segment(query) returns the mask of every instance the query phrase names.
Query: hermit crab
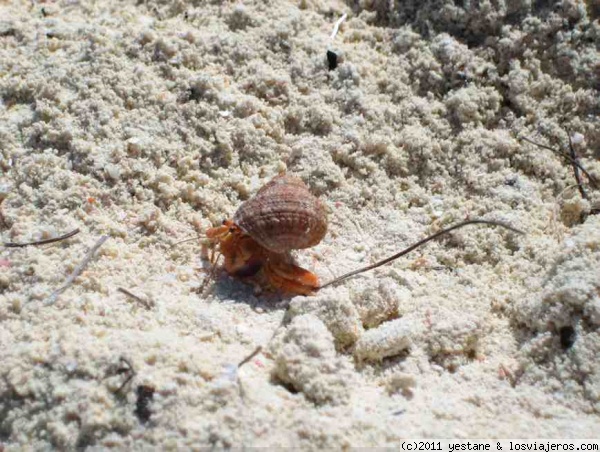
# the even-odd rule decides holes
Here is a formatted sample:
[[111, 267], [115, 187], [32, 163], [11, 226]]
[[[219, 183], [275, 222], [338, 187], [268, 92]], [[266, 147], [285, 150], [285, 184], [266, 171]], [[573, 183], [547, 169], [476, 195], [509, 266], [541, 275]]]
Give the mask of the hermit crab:
[[262, 287], [300, 294], [309, 294], [319, 289], [318, 279], [316, 275], [294, 264], [291, 254], [292, 250], [311, 247], [319, 243], [327, 232], [327, 216], [325, 208], [321, 201], [312, 195], [300, 178], [285, 174], [276, 177], [260, 189], [253, 198], [242, 204], [235, 214], [232, 220], [225, 220], [221, 226], [207, 229], [206, 235], [210, 245], [218, 244], [218, 251], [225, 257], [224, 266], [227, 273], [234, 277], [251, 278]]
[[442, 230], [379, 262], [350, 272], [324, 284], [320, 284], [317, 275], [295, 264], [291, 251], [312, 247], [319, 243], [327, 233], [327, 212], [322, 202], [312, 194], [302, 180], [290, 174], [282, 174], [275, 177], [258, 191], [255, 196], [242, 204], [235, 213], [233, 219], [223, 221], [221, 226], [208, 228], [206, 232], [205, 251], [213, 250], [211, 260], [215, 265], [214, 249], [224, 257], [224, 269], [230, 275], [253, 283], [263, 289], [280, 291], [295, 294], [309, 295], [327, 286], [335, 284], [350, 277], [386, 264], [451, 231], [470, 224], [485, 224], [504, 227], [517, 233], [521, 232], [501, 222], [482, 220], [470, 220], [459, 223]]

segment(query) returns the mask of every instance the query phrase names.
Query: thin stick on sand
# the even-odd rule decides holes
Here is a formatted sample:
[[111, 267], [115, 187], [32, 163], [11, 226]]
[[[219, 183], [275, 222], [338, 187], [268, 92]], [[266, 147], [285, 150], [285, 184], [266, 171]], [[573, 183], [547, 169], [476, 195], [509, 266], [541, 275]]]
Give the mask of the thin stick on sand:
[[139, 296], [134, 294], [128, 290], [124, 288], [118, 286], [117, 290], [125, 295], [130, 298], [136, 301], [142, 305], [148, 310], [152, 309], [152, 307], [150, 303]]
[[75, 280], [85, 269], [89, 263], [93, 258], [98, 249], [103, 245], [106, 240], [108, 240], [109, 236], [102, 236], [90, 250], [85, 257], [82, 262], [78, 265], [60, 288], [56, 290], [46, 299], [45, 304], [50, 305], [54, 304], [59, 296], [72, 285]]
[[247, 363], [261, 352], [263, 348], [262, 346], [258, 346], [253, 352], [241, 361], [240, 362], [237, 366], [239, 368], [243, 366], [243, 365]]
[[335, 285], [353, 276], [366, 272], [384, 265], [393, 261], [409, 253], [427, 243], [449, 233], [450, 232], [468, 225], [483, 224], [502, 227], [516, 233], [523, 234], [523, 232], [511, 226], [501, 222], [490, 220], [484, 220], [477, 219], [473, 220], [468, 220], [458, 223], [431, 235], [417, 242], [405, 249], [387, 258], [370, 265], [355, 270], [338, 277], [320, 286], [319, 290], [332, 285]]
[[80, 231], [79, 229], [75, 229], [75, 230], [60, 236], [43, 240], [23, 243], [13, 243], [9, 242], [7, 243], [3, 243], [3, 246], [7, 248], [14, 248], [32, 246], [36, 246], [48, 244], [53, 243], [60, 241], [65, 240], [79, 233]]
[[570, 134], [568, 134], [570, 156], [571, 158], [571, 162], [575, 178], [582, 198], [587, 200], [588, 198], [587, 194], [585, 190], [584, 185], [579, 172], [579, 164], [578, 166], [579, 161], [574, 148], [573, 145], [572, 139]]
[[337, 34], [342, 23], [346, 20], [348, 14], [344, 14], [335, 22], [333, 30], [330, 36], [330, 44], [334, 39]]
[[[590, 184], [593, 188], [597, 188], [598, 184], [596, 180], [581, 164], [578, 160], [571, 155], [545, 145], [538, 143], [527, 137], [523, 136], [519, 138], [529, 143], [550, 151], [562, 157], [566, 160], [572, 165], [580, 170], [588, 179]], [[569, 141], [572, 149], [572, 143], [569, 135]], [[580, 180], [577, 181], [580, 183]]]

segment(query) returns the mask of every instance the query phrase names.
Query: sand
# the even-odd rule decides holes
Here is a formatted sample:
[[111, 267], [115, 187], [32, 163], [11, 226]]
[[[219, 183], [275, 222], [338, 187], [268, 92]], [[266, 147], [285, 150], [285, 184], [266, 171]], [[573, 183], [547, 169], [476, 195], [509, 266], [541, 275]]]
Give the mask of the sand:
[[[3, 242], [24, 242], [52, 237], [79, 228], [81, 233], [57, 244], [0, 249], [0, 449], [70, 447], [294, 446], [313, 449], [358, 446], [397, 446], [403, 438], [591, 438], [600, 432], [600, 244], [599, 190], [586, 183], [583, 199], [568, 161], [554, 152], [519, 139], [525, 137], [564, 153], [570, 138], [583, 166], [600, 180], [600, 6], [596, 0], [551, 2], [351, 1], [288, 0], [251, 2], [169, 1], [124, 2], [67, 0], [55, 2], [12, 1], [0, 3], [0, 237]], [[210, 268], [197, 241], [171, 246], [231, 217], [237, 207], [282, 170], [299, 175], [329, 208], [329, 233], [317, 247], [297, 252], [297, 260], [326, 280], [391, 254], [433, 232], [467, 218], [498, 219], [526, 232], [522, 236], [500, 228], [472, 225], [386, 266], [309, 297], [262, 293], [220, 271], [202, 294], [198, 292]], [[103, 236], [109, 236], [74, 283], [53, 300], [52, 296]], [[326, 50], [338, 54], [338, 67], [329, 71]], [[332, 41], [333, 24], [345, 13], [347, 18]], [[240, 368], [238, 364], [259, 346], [263, 349]]]

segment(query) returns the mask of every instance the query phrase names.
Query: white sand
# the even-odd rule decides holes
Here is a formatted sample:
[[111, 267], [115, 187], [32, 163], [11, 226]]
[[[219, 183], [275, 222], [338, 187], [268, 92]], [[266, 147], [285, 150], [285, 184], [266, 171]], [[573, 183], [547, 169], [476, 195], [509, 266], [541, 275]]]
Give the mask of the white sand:
[[[600, 179], [600, 102], [599, 7], [597, 1], [454, 3], [441, 0], [396, 2], [384, 0], [336, 2], [313, 0], [230, 3], [166, 1], [129, 2], [67, 0], [53, 3], [9, 2], [0, 4], [0, 153], [1, 241], [26, 242], [81, 229], [78, 236], [54, 245], [0, 250], [0, 447], [149, 446], [300, 446], [304, 447], [393, 446], [406, 437], [594, 437], [600, 430], [600, 216], [587, 215], [600, 199], [600, 191], [587, 187], [589, 201], [580, 198], [570, 164], [550, 151], [516, 140], [521, 135], [564, 150], [572, 133], [583, 165]], [[471, 225], [390, 265], [307, 298], [254, 293], [252, 288], [221, 273], [204, 298], [196, 293], [206, 274], [197, 243], [169, 246], [227, 218], [268, 179], [285, 169], [301, 176], [330, 209], [330, 233], [318, 247], [298, 253], [299, 262], [327, 279], [386, 256], [440, 228], [470, 217], [503, 220], [527, 232], [523, 237], [495, 228]], [[45, 303], [102, 235], [110, 236], [82, 275], [51, 306]], [[340, 67], [329, 72], [325, 55], [328, 45], [340, 54]], [[150, 310], [118, 291], [123, 287], [151, 302]], [[259, 345], [266, 348], [236, 372], [236, 365]], [[336, 19], [349, 13], [332, 45], [329, 40]], [[128, 375], [121, 357], [132, 364], [136, 375], [118, 392]], [[142, 391], [154, 391], [152, 399], [140, 397]], [[288, 305], [287, 326], [279, 328]]]

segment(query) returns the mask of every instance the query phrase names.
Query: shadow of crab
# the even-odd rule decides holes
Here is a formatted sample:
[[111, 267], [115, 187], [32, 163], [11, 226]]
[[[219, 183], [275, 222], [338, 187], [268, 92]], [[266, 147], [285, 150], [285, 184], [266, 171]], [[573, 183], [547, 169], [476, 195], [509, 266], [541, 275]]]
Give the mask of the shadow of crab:
[[267, 291], [257, 286], [253, 286], [246, 281], [228, 275], [225, 270], [219, 269], [213, 281], [209, 282], [202, 292], [201, 297], [207, 299], [216, 298], [219, 302], [239, 304], [245, 304], [249, 306], [254, 310], [261, 310], [265, 312], [269, 312], [283, 310], [287, 309], [291, 300], [295, 297], [295, 295], [278, 291]]

